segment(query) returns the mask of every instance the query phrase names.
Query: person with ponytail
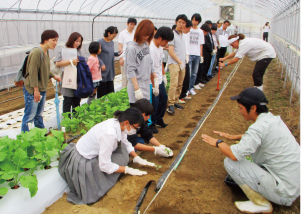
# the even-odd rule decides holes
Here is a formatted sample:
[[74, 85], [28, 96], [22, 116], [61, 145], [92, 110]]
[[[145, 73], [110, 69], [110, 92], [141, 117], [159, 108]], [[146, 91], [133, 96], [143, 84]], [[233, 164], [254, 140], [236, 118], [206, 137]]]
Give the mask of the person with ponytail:
[[118, 33], [118, 31], [117, 27], [111, 26], [105, 30], [104, 37], [97, 41], [100, 43], [101, 47], [102, 50], [100, 54], [98, 54], [98, 58], [102, 60], [104, 62], [105, 66], [105, 70], [101, 72], [102, 74], [102, 80], [99, 85], [97, 89], [97, 98], [99, 98], [112, 92], [114, 92], [114, 82], [113, 82], [115, 75], [115, 61], [114, 57], [116, 57], [120, 56], [122, 52], [114, 52], [114, 44], [113, 40], [114, 40]]
[[[245, 35], [241, 34], [236, 35], [232, 35], [228, 37], [228, 42], [233, 48], [238, 49], [231, 53], [227, 57], [219, 59], [220, 63], [219, 64], [220, 67], [224, 67], [235, 63], [245, 55], [252, 61], [257, 61], [255, 67], [253, 71], [253, 75], [254, 87], [256, 87], [263, 91], [263, 76], [267, 67], [270, 63], [272, 59], [276, 57], [276, 53], [272, 45], [260, 39], [256, 38], [246, 38], [245, 40]], [[232, 58], [229, 62], [223, 63], [223, 61]]]
[[129, 154], [134, 158], [133, 162], [142, 165], [154, 167], [156, 165], [139, 157], [136, 153], [132, 145], [127, 139], [127, 135], [137, 134], [136, 133], [144, 122], [141, 112], [136, 108], [129, 108], [123, 112], [119, 111], [114, 112], [115, 118], [109, 119], [98, 124], [93, 127], [84, 135], [80, 138], [77, 144], [71, 143], [62, 151], [59, 162], [59, 173], [68, 184], [70, 191], [66, 201], [76, 204], [89, 204], [97, 202], [105, 193], [115, 185], [121, 173], [141, 176], [147, 174], [147, 172], [128, 167], [129, 158]]

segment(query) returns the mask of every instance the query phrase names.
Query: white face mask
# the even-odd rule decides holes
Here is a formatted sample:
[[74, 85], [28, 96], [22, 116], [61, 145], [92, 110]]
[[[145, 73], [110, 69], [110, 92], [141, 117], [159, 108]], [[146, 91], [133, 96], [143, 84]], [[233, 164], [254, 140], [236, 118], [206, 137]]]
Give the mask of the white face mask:
[[128, 135], [135, 135], [137, 131], [136, 129], [132, 129], [130, 126], [131, 130], [129, 132], [126, 127], [125, 131], [124, 129], [124, 133]]

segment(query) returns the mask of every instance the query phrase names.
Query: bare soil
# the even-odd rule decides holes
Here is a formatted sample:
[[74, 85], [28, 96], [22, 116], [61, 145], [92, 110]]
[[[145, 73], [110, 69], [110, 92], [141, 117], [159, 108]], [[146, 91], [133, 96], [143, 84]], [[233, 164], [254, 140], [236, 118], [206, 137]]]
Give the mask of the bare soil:
[[[224, 181], [227, 174], [223, 165], [224, 155], [216, 148], [210, 146], [202, 141], [201, 135], [206, 134], [217, 137], [212, 131], [217, 130], [235, 134], [241, 134], [245, 132], [251, 123], [246, 121], [239, 115], [237, 103], [228, 98], [237, 94], [246, 87], [253, 85], [252, 72], [255, 64], [245, 57], [243, 62], [213, 110], [200, 130], [191, 143], [183, 160], [177, 169], [172, 173], [161, 192], [146, 213], [160, 214], [189, 213], [240, 213], [234, 206], [234, 201], [247, 199], [241, 190], [235, 190], [227, 186]], [[131, 167], [147, 171], [147, 175], [141, 177], [128, 175], [123, 175], [114, 187], [99, 201], [92, 205], [75, 205], [68, 203], [66, 194], [56, 202], [45, 210], [44, 214], [86, 213], [119, 214], [133, 213], [136, 204], [142, 190], [149, 180], [157, 181], [169, 167], [200, 119], [214, 100], [218, 93], [216, 89], [217, 75], [189, 101], [182, 105], [186, 108], [182, 111], [176, 110], [175, 116], [165, 115], [164, 119], [168, 126], [164, 129], [159, 129], [159, 134], [154, 136], [163, 144], [171, 148], [174, 152], [174, 157], [168, 159], [159, 157], [149, 152], [142, 152], [140, 156], [163, 167], [158, 170], [148, 167], [144, 167], [131, 163]], [[283, 90], [283, 80], [280, 76], [281, 71], [274, 59], [267, 70], [264, 80], [264, 92], [270, 102], [268, 106], [273, 113], [281, 116], [292, 132], [298, 142], [300, 141], [299, 121], [300, 117], [298, 96], [294, 97], [293, 102], [289, 106], [289, 86]], [[274, 205], [274, 214], [299, 213], [300, 197], [290, 207]], [[155, 195], [154, 184], [150, 187], [141, 209], [141, 214]], [[221, 87], [234, 67], [233, 65], [221, 70]], [[230, 144], [235, 142], [225, 141]]]
[[[0, 115], [2, 115], [25, 107], [24, 105], [23, 88], [21, 87], [13, 87], [9, 89], [9, 92], [7, 89], [3, 90], [0, 91]], [[52, 84], [51, 80], [49, 80], [48, 87], [46, 95], [46, 100], [53, 99], [55, 96], [55, 89]], [[120, 74], [121, 74], [120, 66], [119, 61], [115, 61], [115, 74], [116, 76]], [[8, 102], [3, 102], [6, 101]]]

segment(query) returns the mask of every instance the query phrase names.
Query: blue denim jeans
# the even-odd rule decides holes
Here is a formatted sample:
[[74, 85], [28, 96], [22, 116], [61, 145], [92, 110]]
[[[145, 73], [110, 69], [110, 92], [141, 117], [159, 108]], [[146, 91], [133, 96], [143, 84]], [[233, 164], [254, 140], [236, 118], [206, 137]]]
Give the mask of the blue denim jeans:
[[196, 78], [198, 70], [198, 68], [200, 61], [200, 56], [193, 55], [189, 55], [189, 61], [190, 73], [190, 77], [189, 90], [193, 89], [194, 87], [194, 85]]
[[153, 114], [151, 116], [152, 124], [154, 125], [158, 123], [158, 122], [161, 123], [163, 122], [163, 118], [165, 114], [167, 105], [167, 99], [168, 99], [167, 95], [163, 81], [161, 82], [163, 83], [159, 84], [159, 95], [156, 97], [153, 93], [152, 96], [152, 103], [154, 110]]
[[24, 115], [22, 120], [21, 131], [25, 132], [28, 131], [29, 131], [28, 124], [29, 123], [33, 121], [34, 121], [34, 126], [40, 128], [44, 128], [43, 119], [42, 115], [44, 110], [44, 107], [46, 99], [46, 91], [42, 92], [40, 92], [40, 94], [42, 97], [40, 101], [41, 102], [34, 102], [34, 95], [30, 94], [23, 86], [24, 101], [25, 101]]
[[211, 76], [212, 74], [212, 69], [216, 58], [216, 54], [212, 56], [210, 66], [208, 70], [207, 76]]

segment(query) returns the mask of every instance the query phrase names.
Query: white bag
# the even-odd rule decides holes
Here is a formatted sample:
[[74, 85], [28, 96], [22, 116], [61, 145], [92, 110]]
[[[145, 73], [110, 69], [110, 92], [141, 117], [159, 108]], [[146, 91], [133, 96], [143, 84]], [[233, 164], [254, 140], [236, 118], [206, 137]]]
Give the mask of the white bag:
[[66, 66], [64, 69], [64, 73], [63, 77], [62, 86], [64, 88], [72, 89], [76, 90], [77, 88], [77, 70], [76, 66], [73, 65], [72, 60], [70, 60], [71, 64], [70, 66]]

